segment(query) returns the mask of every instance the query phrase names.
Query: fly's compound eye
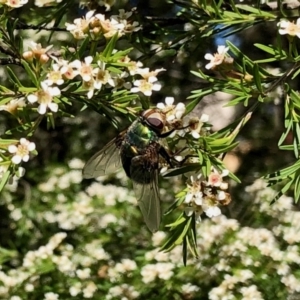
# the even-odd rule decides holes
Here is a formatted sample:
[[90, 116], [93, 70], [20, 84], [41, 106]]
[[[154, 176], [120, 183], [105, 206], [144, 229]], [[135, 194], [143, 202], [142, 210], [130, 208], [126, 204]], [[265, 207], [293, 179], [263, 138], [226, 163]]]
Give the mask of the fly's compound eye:
[[147, 123], [154, 129], [160, 131], [162, 131], [164, 127], [164, 124], [161, 119], [154, 117], [148, 117], [147, 119]]
[[150, 109], [143, 111], [141, 115], [143, 119], [144, 123], [145, 123], [155, 131], [159, 133], [160, 133], [163, 131], [165, 124], [165, 117], [159, 112], [155, 109]]

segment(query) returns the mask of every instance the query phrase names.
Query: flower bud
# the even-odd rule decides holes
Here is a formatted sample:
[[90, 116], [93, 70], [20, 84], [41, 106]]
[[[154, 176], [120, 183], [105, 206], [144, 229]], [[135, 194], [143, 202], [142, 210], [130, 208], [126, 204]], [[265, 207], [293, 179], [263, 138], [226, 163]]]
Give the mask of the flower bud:
[[43, 64], [47, 63], [49, 59], [49, 56], [46, 54], [42, 54], [40, 57], [39, 61]]
[[32, 51], [25, 51], [22, 56], [23, 56], [23, 57], [26, 61], [31, 62], [33, 59], [34, 55]]

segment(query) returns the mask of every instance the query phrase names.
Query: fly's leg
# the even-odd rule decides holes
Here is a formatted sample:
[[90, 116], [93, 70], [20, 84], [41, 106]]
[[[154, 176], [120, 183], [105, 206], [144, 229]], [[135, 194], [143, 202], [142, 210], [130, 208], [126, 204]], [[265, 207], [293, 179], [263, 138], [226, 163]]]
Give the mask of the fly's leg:
[[159, 150], [159, 154], [163, 157], [170, 166], [172, 168], [174, 168], [176, 164], [176, 166], [181, 166], [182, 164], [183, 163], [178, 161], [173, 157], [178, 154], [177, 153], [175, 154], [170, 155], [162, 145]]

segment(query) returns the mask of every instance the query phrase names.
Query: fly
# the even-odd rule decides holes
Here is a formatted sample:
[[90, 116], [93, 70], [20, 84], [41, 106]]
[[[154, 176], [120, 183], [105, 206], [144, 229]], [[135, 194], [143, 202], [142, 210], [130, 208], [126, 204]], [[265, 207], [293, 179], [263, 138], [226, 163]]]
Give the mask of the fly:
[[161, 210], [158, 184], [159, 166], [159, 158], [160, 154], [168, 164], [172, 165], [168, 154], [164, 147], [159, 143], [159, 139], [168, 136], [173, 130], [163, 133], [166, 121], [165, 116], [159, 109], [149, 109], [141, 112], [139, 117], [132, 124], [128, 129], [122, 132], [102, 149], [90, 158], [83, 169], [83, 178], [93, 178], [114, 172], [122, 166], [127, 176], [132, 180], [135, 193], [137, 200], [146, 224], [153, 233], [158, 230], [161, 219]]

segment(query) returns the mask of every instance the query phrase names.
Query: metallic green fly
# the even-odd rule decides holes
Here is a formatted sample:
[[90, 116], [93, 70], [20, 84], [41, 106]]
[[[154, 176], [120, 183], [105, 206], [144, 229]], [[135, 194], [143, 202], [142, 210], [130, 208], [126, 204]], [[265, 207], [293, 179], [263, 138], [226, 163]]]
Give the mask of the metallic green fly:
[[89, 159], [83, 169], [83, 178], [92, 178], [107, 174], [119, 169], [122, 164], [127, 176], [132, 180], [135, 193], [140, 208], [147, 226], [153, 232], [157, 231], [159, 227], [161, 219], [161, 213], [159, 191], [158, 186], [159, 164], [160, 155], [171, 165], [170, 157], [164, 147], [159, 143], [159, 139], [168, 136], [173, 130], [163, 133], [165, 125], [165, 115], [158, 109], [149, 109], [141, 112], [139, 117], [132, 124], [128, 129], [122, 132], [101, 150]]

